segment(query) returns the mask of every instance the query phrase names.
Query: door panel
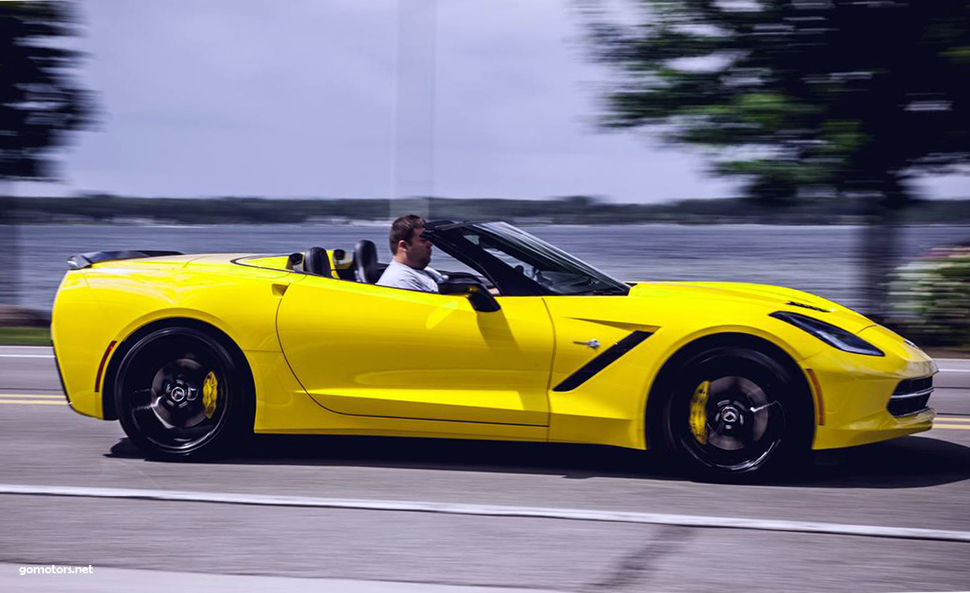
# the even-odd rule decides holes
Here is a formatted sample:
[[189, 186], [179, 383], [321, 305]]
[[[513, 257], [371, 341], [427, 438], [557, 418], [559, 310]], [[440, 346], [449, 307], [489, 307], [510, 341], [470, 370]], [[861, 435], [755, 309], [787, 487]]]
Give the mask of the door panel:
[[310, 277], [289, 287], [278, 311], [279, 337], [288, 362], [305, 389], [319, 404], [335, 412], [354, 415], [538, 426], [548, 426], [547, 391], [553, 351], [553, 329], [545, 306], [540, 297], [498, 297], [502, 310], [492, 313], [476, 313], [464, 296], [431, 294], [323, 278]]

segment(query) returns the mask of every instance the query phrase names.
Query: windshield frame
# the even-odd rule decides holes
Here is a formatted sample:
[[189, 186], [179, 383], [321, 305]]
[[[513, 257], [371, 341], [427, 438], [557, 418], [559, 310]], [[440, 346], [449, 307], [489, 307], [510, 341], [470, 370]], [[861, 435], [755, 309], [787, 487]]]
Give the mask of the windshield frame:
[[[435, 245], [453, 257], [483, 274], [497, 286], [503, 296], [563, 296], [608, 295], [623, 296], [629, 294], [630, 286], [610, 276], [557, 247], [525, 231], [505, 222], [454, 223], [450, 221], [427, 222], [424, 235]], [[559, 288], [549, 283], [542, 283], [517, 271], [506, 262], [468, 238], [471, 233], [488, 238], [490, 246], [516, 259], [540, 263], [547, 272], [563, 273], [586, 279], [588, 286], [580, 290], [568, 290], [568, 286]], [[570, 287], [579, 286], [572, 282]]]

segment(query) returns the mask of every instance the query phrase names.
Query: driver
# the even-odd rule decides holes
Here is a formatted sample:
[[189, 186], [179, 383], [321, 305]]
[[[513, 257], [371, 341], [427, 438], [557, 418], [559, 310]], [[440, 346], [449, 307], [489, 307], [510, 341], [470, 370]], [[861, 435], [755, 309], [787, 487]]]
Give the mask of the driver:
[[439, 273], [428, 266], [431, 260], [432, 246], [431, 242], [421, 236], [424, 230], [425, 222], [422, 218], [415, 215], [408, 215], [397, 218], [392, 224], [389, 239], [390, 249], [394, 257], [376, 284], [382, 286], [437, 293], [439, 283], [444, 281], [444, 277]]

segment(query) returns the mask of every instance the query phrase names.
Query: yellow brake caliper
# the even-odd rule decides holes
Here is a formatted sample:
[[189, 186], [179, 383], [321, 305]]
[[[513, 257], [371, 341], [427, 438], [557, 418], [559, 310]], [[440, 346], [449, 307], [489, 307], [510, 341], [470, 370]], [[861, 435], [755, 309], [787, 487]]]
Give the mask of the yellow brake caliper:
[[203, 401], [205, 417], [211, 419], [214, 414], [217, 402], [218, 386], [218, 381], [214, 372], [210, 371], [205, 378], [203, 388]]
[[690, 416], [689, 421], [691, 430], [696, 440], [701, 444], [707, 444], [707, 422], [706, 409], [709, 393], [710, 381], [704, 381], [695, 389], [690, 402]]

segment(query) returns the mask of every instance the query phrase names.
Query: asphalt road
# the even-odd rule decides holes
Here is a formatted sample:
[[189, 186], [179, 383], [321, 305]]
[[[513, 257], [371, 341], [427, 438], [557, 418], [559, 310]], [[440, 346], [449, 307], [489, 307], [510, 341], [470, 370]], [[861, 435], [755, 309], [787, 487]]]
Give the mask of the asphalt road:
[[[45, 349], [0, 347], [0, 486], [70, 487], [105, 496], [0, 495], [0, 591], [238, 591], [465, 592], [498, 588], [565, 591], [970, 591], [970, 542], [906, 539], [898, 529], [883, 537], [812, 532], [797, 526], [773, 531], [773, 521], [809, 522], [848, 527], [851, 534], [873, 527], [931, 529], [970, 534], [970, 361], [942, 360], [932, 403], [941, 416], [934, 431], [881, 444], [821, 454], [796, 479], [753, 485], [695, 483], [668, 469], [657, 455], [599, 447], [348, 437], [258, 437], [246, 454], [217, 463], [174, 464], [145, 461], [128, 442], [117, 424], [80, 417], [64, 405], [53, 362]], [[19, 575], [21, 566], [93, 566], [93, 575]], [[549, 509], [551, 516], [484, 516], [473, 511], [498, 505]], [[189, 493], [186, 500], [117, 498], [112, 489]], [[599, 520], [614, 512], [664, 515], [651, 524]], [[278, 503], [281, 495], [308, 500], [341, 499], [348, 504], [324, 508]], [[703, 526], [686, 526], [666, 516], [706, 517]], [[379, 501], [394, 511], [359, 507], [360, 501]], [[585, 521], [567, 517], [576, 508], [593, 513]], [[725, 520], [751, 519], [744, 528], [727, 528]], [[441, 503], [460, 503], [473, 512], [453, 512]]]

